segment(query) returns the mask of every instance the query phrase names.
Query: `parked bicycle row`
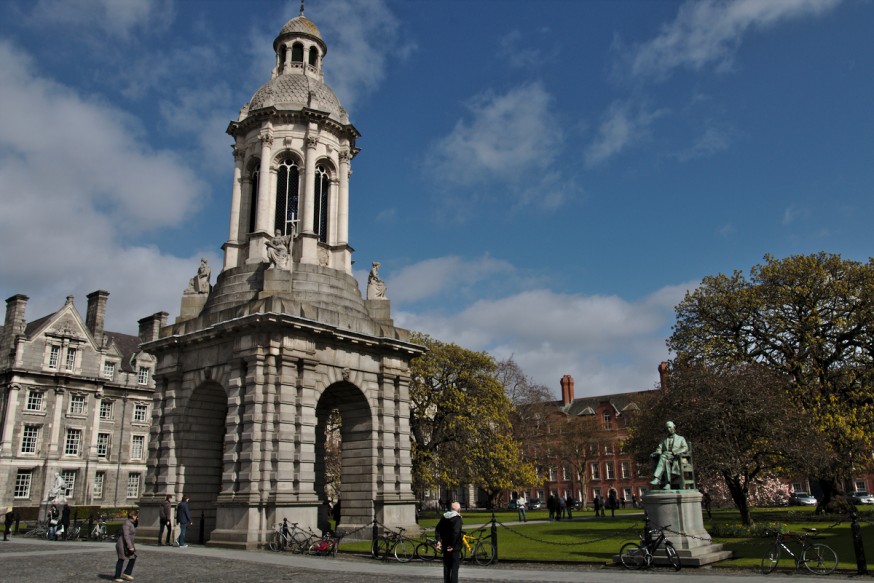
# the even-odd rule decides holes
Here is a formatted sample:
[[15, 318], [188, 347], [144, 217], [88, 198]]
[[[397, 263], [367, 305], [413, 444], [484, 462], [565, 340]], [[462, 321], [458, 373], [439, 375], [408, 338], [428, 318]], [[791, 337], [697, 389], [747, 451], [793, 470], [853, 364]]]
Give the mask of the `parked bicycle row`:
[[[373, 558], [384, 560], [393, 558], [399, 562], [408, 562], [414, 559], [425, 561], [432, 561], [441, 556], [442, 552], [436, 537], [425, 535], [420, 538], [410, 538], [406, 536], [404, 527], [396, 530], [386, 529], [375, 539], [371, 553]], [[492, 536], [482, 528], [471, 533], [462, 533], [462, 539], [463, 545], [460, 550], [462, 560], [471, 560], [480, 565], [490, 565], [494, 560], [494, 546]]]

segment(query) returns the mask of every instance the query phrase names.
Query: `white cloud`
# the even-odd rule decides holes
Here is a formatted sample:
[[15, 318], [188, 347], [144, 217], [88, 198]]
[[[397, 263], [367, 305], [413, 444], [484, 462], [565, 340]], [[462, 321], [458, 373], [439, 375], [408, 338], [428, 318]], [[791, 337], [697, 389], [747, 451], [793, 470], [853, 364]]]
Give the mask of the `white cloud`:
[[404, 60], [415, 48], [414, 44], [403, 38], [400, 22], [384, 0], [327, 0], [307, 6], [307, 17], [318, 23], [323, 37], [328, 47], [325, 63], [326, 81], [338, 96], [344, 107], [349, 110], [362, 98], [373, 93], [384, 80], [391, 60]]
[[136, 30], [165, 28], [173, 20], [174, 13], [172, 0], [38, 0], [32, 8], [31, 17], [34, 21], [43, 24], [62, 26], [69, 32], [74, 29], [80, 34], [90, 35], [96, 28], [108, 37], [127, 38]]
[[[574, 375], [578, 395], [590, 395], [651, 388], [657, 379], [657, 364], [669, 356], [665, 343], [673, 317], [673, 308], [696, 283], [689, 282], [663, 288], [638, 301], [629, 301], [617, 296], [561, 294], [543, 288], [507, 294], [495, 299], [473, 301], [455, 312], [412, 313], [398, 310], [397, 301], [394, 317], [398, 325], [476, 350], [485, 350], [500, 359], [512, 356], [530, 377], [556, 391], [559, 379], [565, 373]], [[436, 278], [428, 281], [438, 286], [443, 280]], [[491, 277], [507, 277], [506, 273], [499, 273]]]
[[612, 103], [599, 126], [597, 135], [593, 142], [585, 149], [584, 158], [586, 167], [591, 168], [603, 163], [627, 148], [641, 142], [649, 137], [652, 123], [667, 112], [663, 110], [649, 111], [642, 105], [636, 105], [623, 100]]
[[681, 6], [674, 21], [664, 26], [656, 37], [632, 48], [630, 54], [625, 55], [628, 60], [628, 69], [633, 77], [663, 79], [679, 68], [699, 70], [710, 65], [720, 71], [730, 70], [733, 66], [733, 58], [745, 35], [752, 30], [763, 30], [777, 25], [787, 20], [820, 15], [835, 7], [842, 0], [690, 0]]
[[153, 150], [142, 142], [143, 132], [136, 119], [108, 104], [80, 95], [54, 81], [34, 76], [30, 71], [38, 71], [30, 56], [0, 40], [0, 70], [4, 70], [4, 82], [0, 87], [0, 245], [8, 251], [0, 255], [0, 279], [4, 293], [24, 293], [32, 298], [31, 318], [36, 310], [55, 311], [69, 292], [81, 297], [99, 287], [124, 298], [130, 313], [116, 303], [108, 318], [126, 319], [126, 330], [135, 329], [137, 319], [157, 310], [176, 310], [181, 291], [197, 267], [196, 257], [182, 259], [162, 254], [160, 250], [133, 242], [147, 232], [181, 225], [197, 209], [206, 192], [203, 182], [189, 169], [186, 161], [169, 152]]
[[785, 209], [782, 218], [782, 225], [787, 226], [801, 219], [806, 218], [809, 214], [809, 210], [796, 204], [792, 204]]
[[388, 286], [390, 290], [390, 297], [400, 302], [412, 302], [441, 296], [450, 293], [455, 293], [499, 275], [512, 276], [515, 272], [515, 268], [507, 262], [495, 259], [488, 256], [472, 261], [455, 256], [425, 260], [399, 270], [388, 279]]
[[692, 160], [709, 156], [721, 151], [727, 150], [735, 136], [735, 132], [731, 128], [725, 127], [720, 127], [709, 123], [691, 145], [678, 153], [675, 157], [682, 162], [687, 162]]
[[499, 39], [498, 56], [503, 59], [511, 66], [517, 68], [524, 68], [541, 67], [545, 64], [556, 61], [560, 51], [556, 43], [556, 37], [549, 27], [543, 26], [533, 29], [526, 29], [524, 34], [518, 29], [509, 32]]

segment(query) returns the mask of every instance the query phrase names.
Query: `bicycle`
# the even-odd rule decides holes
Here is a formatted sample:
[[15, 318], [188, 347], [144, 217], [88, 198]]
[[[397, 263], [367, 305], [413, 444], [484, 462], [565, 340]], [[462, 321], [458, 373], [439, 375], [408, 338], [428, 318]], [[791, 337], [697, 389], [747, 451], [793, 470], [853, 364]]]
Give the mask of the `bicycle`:
[[282, 523], [277, 523], [277, 530], [273, 532], [268, 540], [268, 548], [273, 551], [281, 551], [290, 550], [294, 553], [302, 553], [309, 549], [311, 542], [311, 537], [306, 535], [302, 530], [298, 528], [298, 523], [291, 523], [291, 528], [289, 528], [288, 518], [283, 518]]
[[630, 542], [623, 545], [620, 550], [620, 562], [625, 568], [637, 570], [644, 567], [649, 568], [654, 564], [659, 546], [663, 544], [668, 563], [678, 572], [682, 566], [678, 554], [672, 543], [665, 537], [664, 530], [671, 526], [667, 525], [661, 528], [657, 527], [647, 530], [641, 538], [641, 543]]
[[418, 559], [424, 561], [434, 561], [440, 553], [440, 551], [437, 546], [438, 540], [433, 537], [425, 536], [423, 541], [417, 545], [414, 552], [414, 556]]
[[397, 561], [404, 563], [408, 562], [413, 558], [414, 552], [414, 546], [411, 540], [403, 534], [406, 529], [399, 527], [398, 532], [387, 530], [381, 535], [378, 538], [374, 549], [375, 553], [374, 558], [380, 558], [384, 561], [391, 552]]
[[33, 538], [48, 537], [48, 523], [38, 523], [35, 527], [31, 529], [26, 531], [23, 536]]
[[107, 523], [104, 515], [98, 514], [96, 523], [89, 534], [89, 539], [99, 541], [115, 540], [113, 539], [116, 538], [108, 533]]
[[329, 531], [324, 534], [321, 539], [311, 544], [306, 552], [311, 555], [322, 556], [330, 556], [335, 557], [340, 540], [341, 537], [335, 533]]
[[471, 559], [477, 564], [483, 566], [490, 565], [494, 560], [494, 549], [491, 535], [484, 535], [484, 530], [480, 530], [475, 533], [470, 535], [463, 533], [462, 540], [464, 545], [461, 550], [462, 560]]
[[[815, 544], [810, 541], [818, 535], [817, 528], [805, 528], [805, 534], [776, 533], [775, 539], [769, 550], [762, 559], [761, 568], [763, 574], [769, 574], [774, 571], [781, 558], [781, 554], [784, 550], [793, 558], [797, 571], [802, 565], [814, 575], [827, 575], [832, 573], [836, 570], [838, 562], [837, 556], [834, 550], [824, 544]], [[787, 537], [795, 538], [801, 548], [798, 556], [787, 546], [785, 541]]]

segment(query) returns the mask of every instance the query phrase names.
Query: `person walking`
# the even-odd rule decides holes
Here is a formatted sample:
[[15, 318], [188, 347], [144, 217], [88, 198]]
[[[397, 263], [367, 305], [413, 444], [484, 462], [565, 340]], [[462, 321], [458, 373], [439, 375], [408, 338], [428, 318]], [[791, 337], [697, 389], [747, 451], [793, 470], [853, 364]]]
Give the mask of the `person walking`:
[[463, 543], [462, 527], [463, 521], [460, 512], [460, 503], [452, 502], [450, 511], [445, 513], [436, 526], [436, 531], [438, 540], [437, 546], [443, 553], [444, 583], [458, 583], [458, 574], [461, 561], [461, 547]]
[[159, 512], [159, 517], [160, 525], [158, 539], [158, 546], [162, 546], [163, 534], [166, 528], [166, 545], [171, 545], [172, 531], [172, 506], [171, 501], [174, 495], [170, 494], [167, 494], [164, 501], [161, 505]]
[[615, 489], [611, 488], [608, 494], [608, 506], [611, 511], [611, 517], [615, 517], [615, 511], [618, 506], [617, 493]]
[[322, 504], [319, 507], [317, 513], [317, 526], [322, 532], [323, 537], [327, 535], [331, 532], [331, 528], [330, 521], [332, 508], [328, 500], [324, 500]]
[[[132, 573], [136, 560], [135, 535], [138, 522], [138, 511], [132, 508], [127, 515], [127, 519], [123, 522], [121, 532], [116, 541], [117, 560], [115, 574], [113, 581], [117, 583], [134, 580]], [[122, 570], [126, 560], [128, 564], [122, 573]]]
[[339, 527], [341, 519], [341, 502], [339, 498], [333, 506], [332, 511], [332, 517], [334, 520], [334, 530], [336, 531]]
[[48, 521], [49, 525], [48, 530], [48, 539], [53, 540], [57, 540], [57, 532], [59, 523], [60, 515], [56, 505], [53, 504], [50, 508], [48, 514]]
[[516, 501], [517, 507], [518, 520], [521, 522], [527, 522], [526, 500], [523, 494], [520, 494]]
[[596, 496], [593, 496], [593, 507], [595, 515], [595, 517], [599, 517], [600, 515], [601, 508], [600, 504], [600, 498], [598, 495], [594, 495]]
[[12, 525], [14, 522], [14, 511], [11, 505], [6, 508], [4, 524], [4, 535], [3, 540], [8, 541], [11, 533]]
[[61, 512], [60, 524], [59, 533], [62, 533], [65, 541], [68, 537], [70, 520], [71, 507], [67, 504], [65, 504], [63, 509]]
[[564, 518], [565, 513], [566, 509], [566, 503], [564, 497], [559, 494], [556, 498], [556, 519], [560, 521]]
[[568, 494], [566, 500], [566, 507], [567, 517], [570, 521], [572, 518], [572, 513], [575, 505], [575, 501], [572, 495]]
[[176, 523], [180, 526], [180, 532], [176, 543], [178, 547], [183, 548], [189, 547], [188, 546], [185, 541], [187, 529], [192, 523], [189, 505], [190, 497], [187, 495], [183, 495], [181, 500], [177, 507]]
[[557, 510], [556, 499], [554, 495], [550, 494], [547, 500], [547, 506], [549, 514], [549, 520], [551, 521], [555, 518], [556, 510]]

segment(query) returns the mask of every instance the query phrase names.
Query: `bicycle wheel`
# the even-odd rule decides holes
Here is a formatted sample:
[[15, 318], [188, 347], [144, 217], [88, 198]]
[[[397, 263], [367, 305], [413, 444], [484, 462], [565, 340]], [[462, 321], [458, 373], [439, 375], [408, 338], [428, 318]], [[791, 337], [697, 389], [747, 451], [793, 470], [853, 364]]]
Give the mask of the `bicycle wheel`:
[[814, 544], [804, 550], [802, 556], [802, 560], [809, 571], [814, 574], [819, 575], [828, 575], [835, 571], [838, 561], [835, 551], [829, 547], [823, 544]]
[[404, 563], [408, 562], [413, 558], [414, 550], [413, 544], [409, 540], [401, 539], [394, 546], [393, 552], [396, 559], [400, 562]]
[[668, 560], [670, 564], [674, 569], [675, 571], [679, 571], [682, 567], [680, 559], [676, 550], [672, 543], [666, 542], [665, 545], [665, 549]]
[[269, 536], [268, 541], [268, 548], [272, 551], [279, 551], [282, 546], [282, 539], [280, 533], [276, 532], [272, 532]]
[[780, 559], [780, 547], [777, 545], [773, 545], [763, 557], [761, 563], [761, 572], [764, 574], [770, 574], [776, 567]]
[[315, 541], [300, 531], [296, 531], [292, 533], [288, 543], [288, 550], [298, 554], [306, 552], [307, 550]]
[[434, 561], [437, 557], [437, 551], [435, 547], [431, 544], [427, 543], [420, 543], [415, 550], [415, 557], [423, 561]]
[[473, 557], [477, 565], [489, 565], [494, 561], [493, 552], [493, 547], [490, 540], [477, 542], [473, 552]]
[[69, 532], [65, 540], [71, 541], [75, 541], [79, 539], [80, 535], [80, 527], [75, 526], [70, 528]]
[[633, 542], [630, 542], [623, 545], [620, 550], [620, 561], [625, 568], [636, 570], [641, 568], [646, 565], [647, 562], [646, 557], [647, 551], [638, 544]]
[[389, 547], [389, 541], [383, 537], [381, 537], [376, 540], [375, 544], [371, 547], [372, 558], [379, 559], [383, 560], [387, 558]]

